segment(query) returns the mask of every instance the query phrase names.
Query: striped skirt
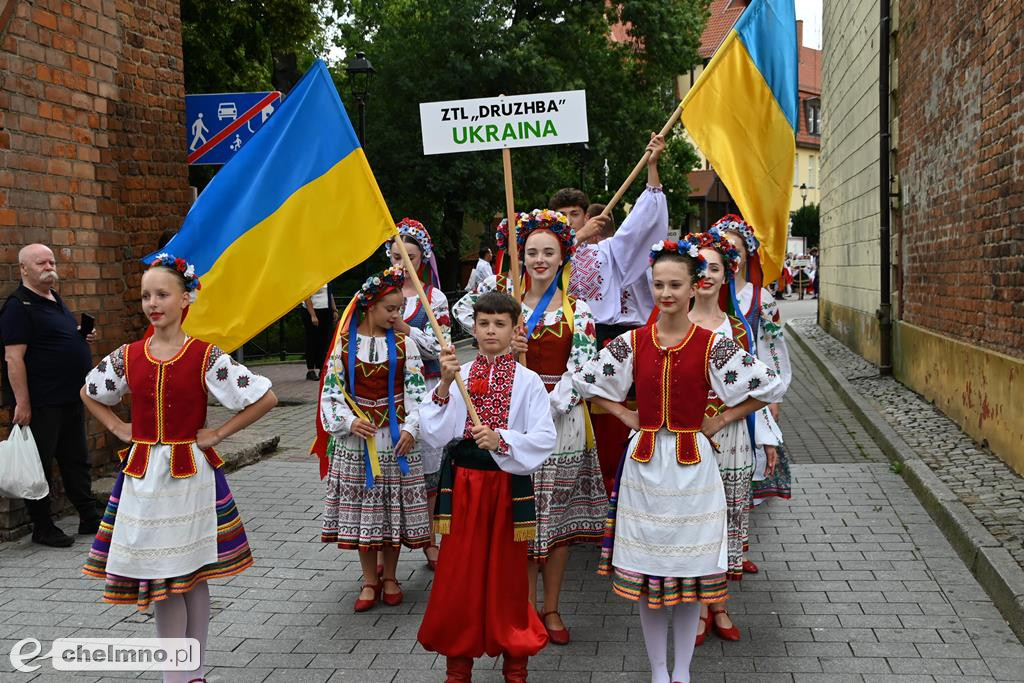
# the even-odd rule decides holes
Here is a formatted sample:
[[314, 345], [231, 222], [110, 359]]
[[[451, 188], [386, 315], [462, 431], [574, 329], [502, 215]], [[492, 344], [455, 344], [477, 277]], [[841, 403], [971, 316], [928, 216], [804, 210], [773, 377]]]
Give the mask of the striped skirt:
[[204, 581], [236, 575], [252, 565], [253, 561], [242, 521], [223, 472], [219, 469], [214, 471], [216, 499], [217, 537], [217, 559], [183, 575], [167, 578], [131, 578], [108, 573], [106, 567], [124, 483], [124, 474], [119, 474], [115, 483], [98, 531], [83, 569], [84, 574], [105, 580], [103, 601], [117, 604], [135, 604], [140, 611], [145, 610], [151, 602], [162, 600], [173, 594], [187, 593]]
[[596, 450], [585, 449], [585, 425], [582, 405], [578, 405], [570, 413], [554, 418], [558, 437], [554, 452], [532, 476], [537, 520], [537, 539], [528, 543], [530, 559], [544, 563], [553, 548], [583, 543], [601, 543], [608, 502]]
[[322, 542], [337, 544], [339, 548], [366, 551], [392, 547], [422, 548], [430, 544], [431, 522], [427, 507], [423, 469], [419, 450], [413, 450], [408, 456], [409, 473], [403, 475], [392, 448], [391, 437], [387, 429], [378, 429], [375, 438], [382, 474], [376, 477], [372, 488], [366, 487], [366, 469], [362, 438], [352, 436], [332, 439], [330, 448], [331, 460], [325, 487], [325, 502], [321, 538]]
[[672, 607], [678, 604], [696, 602], [708, 604], [722, 602], [728, 599], [728, 586], [725, 574], [721, 573], [699, 577], [661, 577], [625, 569], [613, 565], [615, 531], [620, 485], [625, 456], [620, 461], [609, 503], [597, 573], [601, 575], [612, 575], [612, 591], [621, 597], [635, 601], [645, 600], [650, 608]]

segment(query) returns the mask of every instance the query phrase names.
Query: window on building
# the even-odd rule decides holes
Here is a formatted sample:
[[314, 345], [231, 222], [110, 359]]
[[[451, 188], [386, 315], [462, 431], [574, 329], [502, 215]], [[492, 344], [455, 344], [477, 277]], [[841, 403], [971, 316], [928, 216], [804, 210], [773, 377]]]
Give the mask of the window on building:
[[806, 123], [808, 134], [813, 135], [820, 135], [821, 117], [820, 109], [821, 103], [820, 98], [813, 98], [805, 101]]
[[817, 158], [813, 155], [808, 155], [808, 176], [807, 187], [817, 187]]

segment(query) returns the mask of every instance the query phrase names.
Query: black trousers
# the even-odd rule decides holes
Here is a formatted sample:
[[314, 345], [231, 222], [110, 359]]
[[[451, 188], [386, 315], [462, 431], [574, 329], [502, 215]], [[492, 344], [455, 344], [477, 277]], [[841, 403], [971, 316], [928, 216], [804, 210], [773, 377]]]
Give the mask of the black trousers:
[[[92, 494], [90, 470], [83, 403], [76, 402], [54, 406], [33, 406], [30, 427], [40, 454], [41, 463], [51, 488], [53, 484], [53, 464], [56, 459], [67, 497], [77, 510], [81, 519], [93, 519], [98, 517], [96, 502]], [[26, 500], [25, 504], [35, 529], [40, 530], [53, 525], [50, 495], [38, 500]]]
[[334, 329], [333, 315], [331, 308], [319, 309], [313, 309], [319, 322], [318, 326], [313, 326], [308, 310], [302, 308], [302, 316], [305, 328], [305, 355], [307, 369], [320, 371], [323, 366]]

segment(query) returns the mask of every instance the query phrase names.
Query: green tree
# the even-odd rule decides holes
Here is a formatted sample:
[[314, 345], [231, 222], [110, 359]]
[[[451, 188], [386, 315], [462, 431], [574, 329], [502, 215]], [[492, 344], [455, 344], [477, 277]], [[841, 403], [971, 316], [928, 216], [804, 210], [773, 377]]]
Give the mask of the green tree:
[[[394, 216], [411, 215], [423, 221], [435, 237], [444, 272], [454, 275], [463, 220], [467, 215], [486, 221], [505, 211], [500, 152], [487, 152], [423, 156], [417, 103], [508, 94], [586, 89], [591, 149], [581, 170], [579, 153], [569, 146], [515, 149], [512, 153], [517, 210], [545, 206], [553, 190], [582, 182], [594, 202], [607, 199], [641, 156], [650, 132], [661, 128], [675, 103], [672, 86], [676, 77], [698, 61], [697, 49], [707, 14], [708, 0], [627, 0], [613, 4], [597, 0], [334, 0], [335, 14], [346, 18], [338, 28], [339, 42], [350, 52], [364, 50], [377, 71], [367, 110], [366, 154]], [[675, 143], [669, 156], [679, 168], [665, 168], [674, 192], [686, 198], [687, 155]], [[334, 67], [335, 78], [355, 118], [342, 63]], [[629, 41], [610, 40], [612, 25], [627, 26]], [[633, 201], [643, 187], [643, 173], [623, 199]], [[603, 191], [603, 160], [609, 163], [609, 191]]]
[[801, 236], [806, 238], [806, 246], [808, 249], [819, 246], [820, 223], [819, 220], [819, 208], [817, 204], [810, 203], [793, 212], [792, 217], [792, 222], [791, 235], [796, 236]]
[[181, 0], [182, 37], [186, 93], [193, 94], [211, 92], [233, 92], [271, 89], [275, 84], [275, 66], [294, 55], [299, 73], [309, 67], [325, 46], [324, 13], [326, 6], [322, 1], [294, 0]]

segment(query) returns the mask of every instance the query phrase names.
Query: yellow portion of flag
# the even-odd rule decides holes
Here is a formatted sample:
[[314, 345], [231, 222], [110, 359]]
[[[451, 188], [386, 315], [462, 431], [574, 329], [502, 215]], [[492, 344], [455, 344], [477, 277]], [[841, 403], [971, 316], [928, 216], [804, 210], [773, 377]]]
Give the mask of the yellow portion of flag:
[[754, 229], [761, 244], [760, 255], [766, 285], [779, 277], [785, 255], [795, 152], [795, 135], [792, 127], [781, 110], [770, 88], [734, 30], [728, 36], [681, 104], [683, 124], [728, 189], [744, 218]]
[[394, 226], [361, 148], [356, 148], [322, 175], [297, 189], [271, 214], [232, 242], [202, 277], [202, 288], [184, 323], [187, 334], [213, 343], [228, 351], [234, 350], [277, 320], [327, 282], [365, 259], [395, 232]]

